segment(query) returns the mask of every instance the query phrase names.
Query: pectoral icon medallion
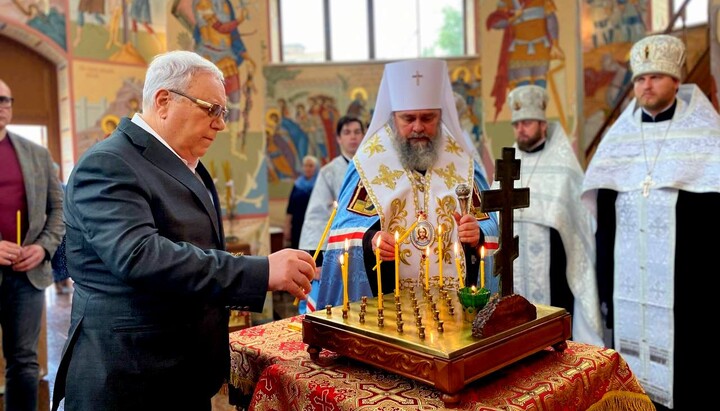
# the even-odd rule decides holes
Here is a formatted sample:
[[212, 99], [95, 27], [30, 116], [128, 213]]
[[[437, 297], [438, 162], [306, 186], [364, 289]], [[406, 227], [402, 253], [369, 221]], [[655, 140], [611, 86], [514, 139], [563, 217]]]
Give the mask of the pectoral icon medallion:
[[435, 233], [432, 224], [426, 220], [420, 219], [417, 223], [410, 236], [411, 242], [416, 248], [420, 250], [424, 250], [429, 245], [433, 243]]

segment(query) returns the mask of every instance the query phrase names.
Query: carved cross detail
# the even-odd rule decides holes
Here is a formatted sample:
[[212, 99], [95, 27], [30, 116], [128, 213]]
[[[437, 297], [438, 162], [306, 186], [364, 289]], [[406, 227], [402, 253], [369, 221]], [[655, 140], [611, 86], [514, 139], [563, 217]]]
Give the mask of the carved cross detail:
[[500, 295], [504, 297], [513, 294], [513, 262], [518, 256], [519, 236], [514, 236], [513, 227], [513, 210], [519, 208], [525, 208], [529, 206], [529, 188], [514, 188], [514, 181], [520, 179], [520, 160], [515, 158], [515, 148], [505, 147], [502, 152], [502, 159], [496, 159], [495, 180], [500, 182], [500, 189], [481, 191], [482, 207], [483, 212], [499, 211], [499, 247], [494, 256], [494, 263], [493, 276], [500, 276]]
[[412, 78], [416, 79], [416, 85], [419, 86], [420, 80], [420, 78], [424, 77], [419, 72], [419, 71], [416, 70], [416, 74], [413, 75]]

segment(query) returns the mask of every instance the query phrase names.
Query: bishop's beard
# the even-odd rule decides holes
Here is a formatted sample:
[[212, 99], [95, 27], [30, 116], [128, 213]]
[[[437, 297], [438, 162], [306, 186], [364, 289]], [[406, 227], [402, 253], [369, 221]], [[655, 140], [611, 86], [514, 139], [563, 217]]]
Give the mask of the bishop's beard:
[[407, 137], [403, 137], [399, 136], [392, 121], [391, 126], [393, 134], [393, 144], [398, 153], [401, 164], [409, 170], [424, 171], [429, 170], [435, 163], [439, 156], [439, 151], [436, 144], [436, 136], [432, 136], [424, 133], [412, 133]]

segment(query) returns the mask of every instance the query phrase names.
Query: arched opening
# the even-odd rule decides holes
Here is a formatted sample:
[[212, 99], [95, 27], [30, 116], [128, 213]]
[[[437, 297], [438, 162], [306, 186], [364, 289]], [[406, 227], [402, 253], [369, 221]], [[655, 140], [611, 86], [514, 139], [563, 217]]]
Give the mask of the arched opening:
[[[10, 64], [0, 64], [0, 78], [11, 87], [14, 99], [12, 125], [40, 126], [45, 130], [45, 140], [40, 142], [47, 147], [55, 161], [63, 167], [64, 176], [68, 175], [74, 162], [74, 144], [72, 136], [70, 101], [67, 90], [68, 78], [67, 62], [63, 53], [54, 43], [50, 43], [26, 28], [0, 22], [0, 48], [4, 60]], [[39, 349], [40, 377], [42, 378], [39, 389], [39, 410], [49, 409], [50, 388], [47, 381], [43, 377], [49, 373], [50, 369], [58, 366], [48, 364], [48, 339], [45, 312], [42, 321]], [[4, 371], [0, 376], [0, 394], [4, 393]], [[0, 355], [0, 368], [4, 370], [5, 364]]]
[[0, 35], [0, 47], [3, 51], [3, 59], [14, 63], [0, 66], [0, 76], [12, 90], [15, 101], [13, 105], [13, 117], [12, 124], [45, 126], [47, 133], [46, 145], [54, 160], [59, 164], [61, 160], [57, 68], [56, 64], [32, 49], [8, 37]]

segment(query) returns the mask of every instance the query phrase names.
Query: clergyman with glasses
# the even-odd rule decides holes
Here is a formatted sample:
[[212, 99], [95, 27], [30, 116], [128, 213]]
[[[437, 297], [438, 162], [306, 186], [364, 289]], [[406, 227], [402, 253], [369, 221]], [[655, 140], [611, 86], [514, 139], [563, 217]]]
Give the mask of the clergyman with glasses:
[[236, 256], [226, 251], [218, 197], [210, 174], [200, 160], [225, 126], [226, 100], [222, 72], [212, 63], [191, 51], [174, 51], [156, 56], [148, 67], [144, 84], [142, 112], [123, 119], [110, 137], [92, 146], [79, 160], [68, 181], [64, 208], [67, 237], [66, 250], [68, 269], [75, 282], [70, 329], [56, 379], [52, 409], [57, 409], [64, 397], [66, 410], [141, 410], [166, 409], [211, 410], [211, 399], [229, 375], [228, 307], [261, 312], [268, 291], [283, 290], [303, 300], [317, 271], [310, 254], [288, 248], [266, 256]]

